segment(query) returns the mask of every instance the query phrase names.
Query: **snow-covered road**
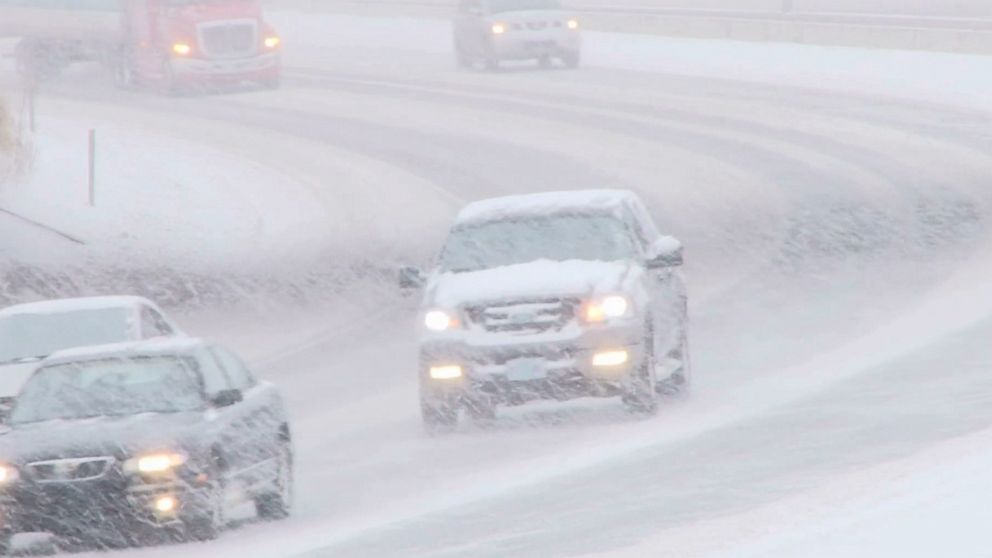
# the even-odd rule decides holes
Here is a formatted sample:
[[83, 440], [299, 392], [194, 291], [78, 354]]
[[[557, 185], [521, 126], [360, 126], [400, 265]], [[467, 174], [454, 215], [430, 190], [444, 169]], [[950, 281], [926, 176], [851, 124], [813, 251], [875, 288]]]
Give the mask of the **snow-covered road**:
[[[293, 410], [298, 456], [298, 508], [291, 521], [233, 529], [217, 542], [184, 547], [186, 556], [290, 557], [499, 556], [705, 556], [730, 551], [765, 529], [760, 511], [889, 460], [904, 459], [949, 439], [991, 428], [992, 290], [987, 284], [992, 259], [990, 115], [980, 111], [970, 91], [939, 105], [928, 87], [913, 101], [913, 78], [892, 85], [849, 77], [859, 70], [820, 61], [850, 59], [851, 50], [788, 48], [778, 59], [807, 69], [801, 76], [780, 69], [746, 82], [674, 74], [631, 61], [630, 56], [661, 57], [690, 43], [596, 35], [589, 43], [591, 65], [580, 71], [535, 71], [525, 66], [493, 74], [456, 72], [437, 23], [277, 14], [289, 48], [287, 86], [281, 91], [175, 99], [113, 91], [96, 78], [74, 73], [49, 87], [50, 106], [118, 127], [160, 128], [283, 173], [291, 189], [251, 190], [250, 209], [263, 221], [286, 211], [265, 201], [306, 194], [316, 212], [298, 225], [339, 264], [383, 267], [430, 258], [460, 202], [498, 194], [589, 187], [628, 187], [643, 194], [663, 226], [687, 244], [696, 384], [692, 397], [668, 402], [658, 417], [643, 422], [629, 418], [614, 401], [528, 407], [505, 412], [492, 430], [466, 429], [448, 438], [427, 438], [420, 430], [416, 394], [413, 302], [392, 293], [386, 278], [348, 286], [348, 298], [303, 318], [299, 334], [283, 323], [251, 323], [259, 318], [197, 320], [186, 328], [227, 339], [253, 357], [262, 375], [282, 385]], [[246, 265], [275, 265], [321, 255], [278, 242], [278, 229], [256, 259], [247, 245], [232, 247]], [[735, 54], [734, 46], [699, 41], [710, 57]], [[120, 556], [172, 556], [176, 549], [155, 548], [122, 552]], [[752, 58], [711, 63], [708, 72], [748, 65], [757, 66]], [[790, 510], [794, 522], [813, 507]], [[301, 235], [283, 223], [296, 244]], [[838, 86], [848, 74], [851, 90]]]

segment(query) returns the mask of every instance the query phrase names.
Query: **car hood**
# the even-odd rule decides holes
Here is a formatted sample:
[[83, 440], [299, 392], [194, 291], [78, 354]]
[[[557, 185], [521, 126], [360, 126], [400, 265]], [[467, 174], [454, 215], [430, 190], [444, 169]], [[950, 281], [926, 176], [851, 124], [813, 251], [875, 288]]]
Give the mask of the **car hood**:
[[37, 368], [41, 360], [28, 362], [12, 364], [0, 365], [0, 399], [8, 398], [16, 396], [24, 384]]
[[187, 448], [188, 441], [204, 423], [204, 412], [185, 413], [151, 413], [122, 417], [100, 417], [72, 420], [56, 420], [3, 427], [0, 431], [0, 460], [18, 464], [43, 460], [82, 457], [111, 456], [122, 459], [149, 451], [178, 450]]
[[570, 261], [562, 262], [544, 260], [528, 263], [470, 272], [435, 274], [429, 283], [426, 292], [425, 305], [446, 308], [454, 308], [466, 303], [526, 298], [575, 296], [580, 297], [625, 292], [634, 274], [634, 267], [622, 262]]

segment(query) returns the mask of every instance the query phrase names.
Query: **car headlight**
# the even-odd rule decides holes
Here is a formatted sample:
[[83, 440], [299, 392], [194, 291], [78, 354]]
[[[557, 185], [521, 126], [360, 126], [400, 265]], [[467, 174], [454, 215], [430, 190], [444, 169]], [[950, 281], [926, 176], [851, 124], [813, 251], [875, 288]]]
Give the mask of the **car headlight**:
[[506, 24], [502, 23], [494, 23], [491, 27], [492, 34], [499, 35], [506, 33], [507, 29]]
[[19, 470], [13, 467], [5, 464], [0, 464], [0, 486], [3, 486], [15, 481], [19, 478]]
[[626, 316], [630, 309], [630, 305], [629, 301], [625, 296], [619, 295], [612, 295], [590, 301], [585, 307], [584, 312], [584, 317], [586, 322], [593, 323], [602, 322], [611, 318], [620, 318]]
[[424, 316], [424, 325], [428, 330], [436, 332], [441, 332], [459, 328], [459, 322], [456, 316], [449, 312], [442, 310], [430, 310]]
[[578, 30], [580, 26], [579, 20], [575, 19], [571, 19], [566, 22], [567, 27], [571, 30]]
[[185, 455], [178, 453], [155, 453], [137, 457], [127, 460], [124, 464], [124, 471], [131, 473], [143, 473], [147, 474], [162, 473], [170, 471], [184, 464], [188, 460]]

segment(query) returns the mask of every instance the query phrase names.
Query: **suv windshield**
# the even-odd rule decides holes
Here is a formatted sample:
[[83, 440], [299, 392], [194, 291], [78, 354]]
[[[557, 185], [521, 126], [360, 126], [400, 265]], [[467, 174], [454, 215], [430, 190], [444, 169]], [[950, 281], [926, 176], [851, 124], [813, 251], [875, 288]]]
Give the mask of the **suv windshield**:
[[0, 319], [0, 364], [47, 356], [62, 349], [122, 342], [128, 340], [127, 310], [120, 308], [82, 310], [49, 314], [15, 314]]
[[612, 216], [594, 215], [569, 215], [494, 221], [453, 229], [440, 256], [442, 271], [455, 272], [473, 271], [541, 260], [563, 261], [574, 260], [601, 261], [615, 261], [629, 259], [635, 255], [635, 247], [622, 222]]
[[124, 359], [116, 358], [54, 365], [41, 368], [32, 376], [16, 400], [9, 422], [15, 424], [60, 419], [74, 419], [102, 416], [120, 416], [151, 412], [165, 413], [194, 411], [204, 408], [204, 399], [198, 376], [183, 359], [173, 357], [137, 357]]
[[561, 9], [561, 3], [557, 0], [488, 0], [489, 12], [494, 13], [534, 10], [554, 10]]

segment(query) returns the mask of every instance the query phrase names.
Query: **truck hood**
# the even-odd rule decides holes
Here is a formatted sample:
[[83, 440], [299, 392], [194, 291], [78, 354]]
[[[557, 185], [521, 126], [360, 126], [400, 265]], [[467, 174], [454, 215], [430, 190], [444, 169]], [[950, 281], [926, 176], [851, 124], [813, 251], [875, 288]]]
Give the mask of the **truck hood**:
[[543, 260], [529, 263], [469, 272], [435, 274], [429, 283], [426, 292], [425, 305], [446, 308], [454, 308], [466, 303], [540, 297], [587, 296], [625, 292], [634, 274], [633, 266], [622, 262], [572, 261], [563, 262]]
[[187, 442], [204, 423], [204, 412], [184, 413], [150, 413], [121, 417], [100, 417], [70, 420], [57, 420], [0, 427], [0, 460], [21, 465], [31, 462], [54, 459], [81, 457], [112, 456], [122, 460], [147, 451], [180, 450], [187, 448]]
[[0, 399], [10, 398], [16, 396], [24, 384], [39, 365], [40, 359], [37, 361], [0, 365]]

